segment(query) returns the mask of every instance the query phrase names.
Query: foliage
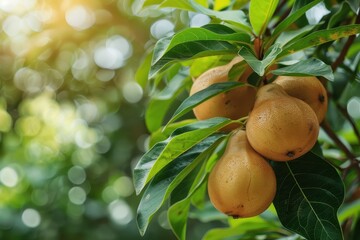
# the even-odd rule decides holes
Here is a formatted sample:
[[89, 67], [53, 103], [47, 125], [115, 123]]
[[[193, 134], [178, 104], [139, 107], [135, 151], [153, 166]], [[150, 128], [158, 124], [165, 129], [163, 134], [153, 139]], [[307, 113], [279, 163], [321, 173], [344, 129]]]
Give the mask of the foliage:
[[[358, 199], [360, 172], [359, 95], [360, 77], [358, 73], [360, 66], [359, 50], [360, 42], [356, 35], [360, 33], [360, 18], [358, 14], [359, 1], [307, 1], [303, 0], [287, 1], [276, 1], [252, 0], [248, 5], [246, 1], [170, 1], [162, 0], [156, 1], [144, 0], [143, 11], [152, 8], [170, 8], [175, 11], [206, 15], [209, 21], [200, 27], [185, 26], [172, 35], [158, 40], [143, 67], [138, 69], [139, 80], [152, 90], [145, 121], [151, 134], [151, 147], [142, 157], [133, 170], [136, 193], [144, 191], [138, 210], [138, 227], [143, 235], [153, 215], [163, 204], [168, 203], [168, 220], [177, 239], [185, 239], [189, 221], [194, 218], [206, 222], [220, 221], [227, 224], [227, 228], [213, 229], [204, 235], [202, 239], [254, 239], [265, 235], [267, 239], [355, 239], [359, 236]], [[233, 81], [216, 84], [191, 96], [187, 95], [190, 81], [206, 70], [225, 63], [239, 54], [254, 72], [249, 78], [254, 87], [273, 81], [276, 75], [295, 76], [318, 76], [327, 88], [329, 99], [329, 107], [326, 119], [322, 124], [318, 142], [310, 152], [292, 162], [271, 162], [277, 177], [278, 187], [273, 206], [256, 218], [235, 220], [219, 213], [210, 205], [206, 192], [207, 175], [221, 155], [228, 138], [219, 135], [218, 130], [233, 122], [244, 123], [244, 119], [233, 120], [217, 118], [200, 121], [195, 120], [191, 110], [200, 103], [216, 95], [246, 85]], [[235, 64], [229, 75], [229, 79], [244, 72], [245, 64]], [[315, 20], [314, 16], [322, 17]]]

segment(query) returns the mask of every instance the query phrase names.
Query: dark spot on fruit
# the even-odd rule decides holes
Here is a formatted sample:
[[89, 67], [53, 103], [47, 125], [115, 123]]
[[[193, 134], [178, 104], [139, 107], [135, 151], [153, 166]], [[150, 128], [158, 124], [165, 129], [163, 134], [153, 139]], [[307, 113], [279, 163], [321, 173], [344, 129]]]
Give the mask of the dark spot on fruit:
[[313, 124], [309, 125], [309, 132], [312, 132], [313, 128], [313, 125], [311, 125]]
[[322, 104], [325, 100], [325, 96], [321, 94], [320, 94], [318, 98], [318, 99]]
[[293, 151], [288, 151], [286, 155], [291, 158], [295, 156], [295, 152]]
[[179, 210], [177, 214], [180, 215], [184, 212], [181, 210], [180, 212]]
[[231, 101], [232, 100], [227, 100], [225, 103], [225, 105], [228, 105]]

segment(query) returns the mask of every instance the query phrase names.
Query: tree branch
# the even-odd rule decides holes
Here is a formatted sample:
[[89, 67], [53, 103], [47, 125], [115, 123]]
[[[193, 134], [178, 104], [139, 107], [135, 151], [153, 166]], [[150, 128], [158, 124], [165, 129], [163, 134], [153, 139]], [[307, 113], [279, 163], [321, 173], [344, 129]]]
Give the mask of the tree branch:
[[346, 108], [345, 108], [338, 103], [336, 105], [339, 110], [343, 115], [349, 122], [350, 123], [357, 138], [360, 145], [360, 133], [356, 124], [356, 123], [349, 114]]
[[351, 166], [355, 166], [357, 169], [358, 175], [360, 178], [360, 169], [359, 162], [356, 157], [345, 145], [339, 138], [336, 134], [332, 129], [329, 124], [325, 119], [321, 125], [321, 126], [326, 133], [334, 142], [345, 154], [347, 157], [351, 162]]

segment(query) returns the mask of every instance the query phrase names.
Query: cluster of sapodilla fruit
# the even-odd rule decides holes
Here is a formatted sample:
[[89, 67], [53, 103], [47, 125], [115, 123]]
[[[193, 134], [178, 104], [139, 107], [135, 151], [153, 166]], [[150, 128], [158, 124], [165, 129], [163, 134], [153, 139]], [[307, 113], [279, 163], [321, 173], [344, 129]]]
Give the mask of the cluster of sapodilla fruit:
[[[246, 85], [215, 96], [196, 106], [193, 110], [197, 119], [202, 120], [217, 117], [226, 117], [234, 120], [248, 116], [245, 129], [240, 125], [235, 123], [227, 126], [221, 130], [231, 132], [225, 151], [210, 173], [208, 181], [208, 191], [209, 197], [215, 208], [224, 213], [235, 218], [256, 216], [266, 210], [273, 201], [276, 191], [276, 179], [275, 174], [268, 160], [279, 161], [289, 161], [297, 158], [308, 152], [315, 145], [319, 132], [319, 125], [324, 119], [327, 109], [327, 96], [325, 88], [317, 77], [279, 76], [271, 83], [261, 86], [258, 90], [254, 87]], [[228, 73], [235, 64], [244, 60], [238, 56], [226, 65], [216, 67], [208, 70], [202, 74], [195, 80], [191, 89], [190, 95], [205, 89], [213, 84], [228, 81]], [[249, 66], [237, 81], [246, 83], [252, 71]]]

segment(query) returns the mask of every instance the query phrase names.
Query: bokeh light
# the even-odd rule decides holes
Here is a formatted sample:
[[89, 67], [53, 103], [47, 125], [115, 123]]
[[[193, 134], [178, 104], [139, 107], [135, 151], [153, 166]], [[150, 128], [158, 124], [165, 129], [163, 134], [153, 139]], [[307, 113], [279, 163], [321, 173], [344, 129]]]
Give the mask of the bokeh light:
[[0, 180], [2, 184], [8, 187], [14, 187], [18, 184], [19, 178], [17, 172], [11, 167], [5, 167], [0, 170]]
[[360, 97], [354, 96], [348, 101], [347, 105], [347, 109], [351, 117], [353, 117], [355, 119], [360, 119]]
[[68, 193], [69, 199], [71, 202], [77, 205], [79, 205], [83, 204], [86, 200], [86, 193], [84, 189], [76, 186], [76, 187], [71, 188]]
[[121, 225], [127, 225], [133, 218], [133, 214], [130, 207], [129, 206], [125, 201], [121, 200], [116, 200], [112, 202], [111, 202], [108, 207], [108, 210], [111, 217], [114, 222]]
[[34, 209], [28, 208], [29, 209], [25, 209], [21, 217], [22, 221], [26, 226], [30, 228], [34, 228], [39, 226], [41, 222], [41, 217], [38, 211]]

